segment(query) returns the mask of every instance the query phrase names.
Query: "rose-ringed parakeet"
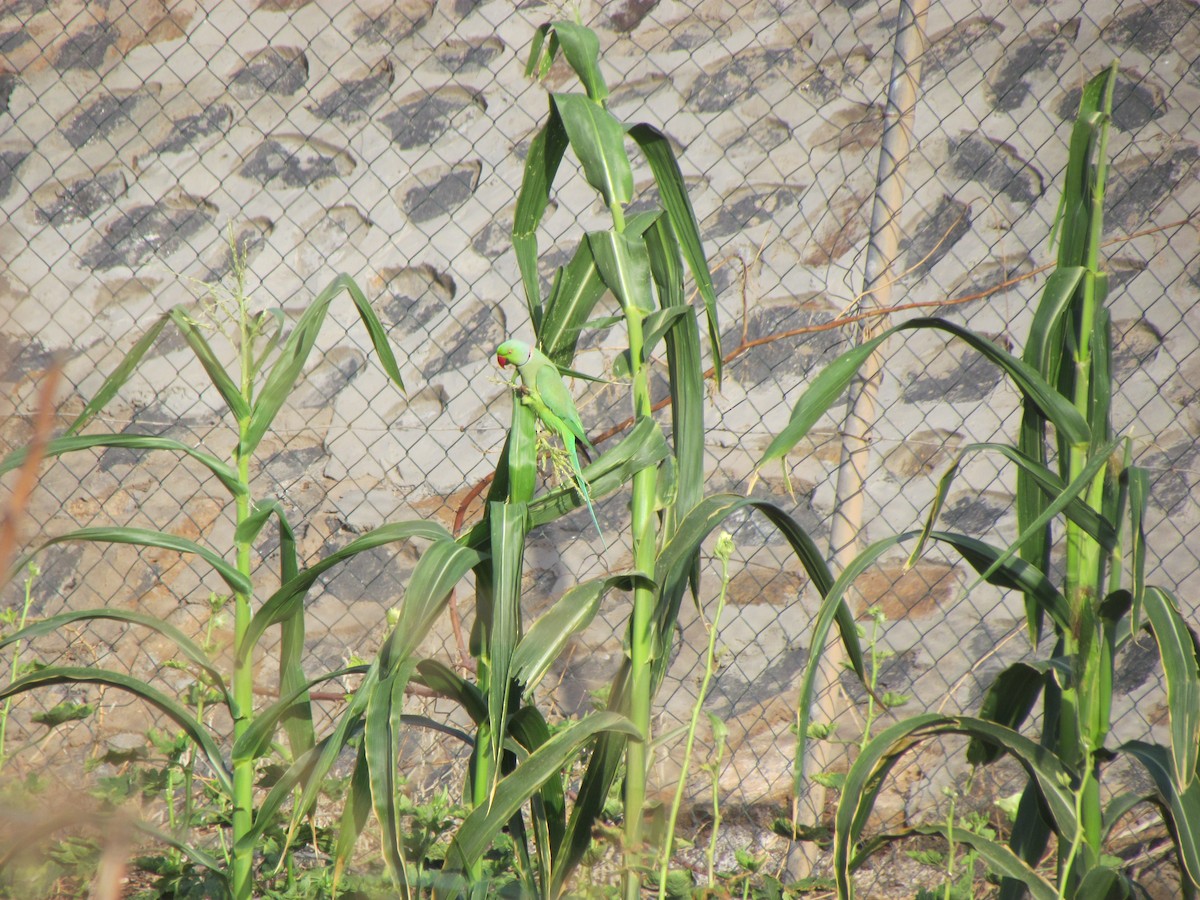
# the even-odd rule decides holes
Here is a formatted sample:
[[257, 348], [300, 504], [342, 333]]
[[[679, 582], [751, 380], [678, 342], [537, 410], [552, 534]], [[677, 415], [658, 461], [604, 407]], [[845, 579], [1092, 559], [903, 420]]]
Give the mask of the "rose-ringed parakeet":
[[561, 439], [569, 457], [577, 486], [603, 542], [604, 538], [594, 511], [588, 486], [582, 474], [576, 444], [581, 441], [589, 450], [596, 450], [587, 436], [573, 398], [556, 366], [546, 355], [522, 341], [513, 339], [504, 342], [496, 350], [497, 363], [503, 368], [511, 364], [516, 366], [525, 391], [523, 401], [531, 407], [544, 424]]

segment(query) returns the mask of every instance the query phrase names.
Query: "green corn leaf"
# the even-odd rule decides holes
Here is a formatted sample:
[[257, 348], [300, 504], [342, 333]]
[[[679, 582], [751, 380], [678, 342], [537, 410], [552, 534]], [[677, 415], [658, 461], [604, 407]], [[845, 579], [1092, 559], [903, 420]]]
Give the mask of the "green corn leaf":
[[[859, 843], [872, 808], [888, 774], [906, 752], [921, 740], [941, 734], [954, 733], [980, 737], [1003, 747], [1036, 780], [1059, 834], [1073, 835], [1077, 827], [1073, 796], [1068, 786], [1073, 780], [1072, 774], [1053, 753], [1015, 731], [982, 719], [965, 716], [944, 716], [928, 713], [909, 718], [885, 728], [865, 746], [847, 774], [835, 816], [834, 871], [840, 896], [853, 896], [850, 874], [853, 847]], [[1020, 865], [1013, 872], [1029, 871], [1014, 856], [1005, 867]]]
[[1075, 443], [1089, 443], [1090, 429], [1085, 419], [1058, 391], [1046, 383], [1032, 367], [980, 335], [942, 319], [918, 318], [898, 325], [844, 353], [824, 368], [811, 382], [793, 408], [789, 422], [770, 444], [757, 464], [759, 468], [786, 455], [843, 394], [861, 367], [878, 346], [894, 334], [907, 330], [930, 329], [945, 331], [963, 340], [1005, 371], [1025, 396], [1035, 403], [1068, 441]]
[[[531, 816], [537, 841], [540, 883], [549, 885], [554, 856], [561, 844], [566, 826], [566, 803], [563, 780], [552, 776], [544, 782], [538, 794], [531, 798]], [[550, 729], [540, 712], [534, 706], [524, 706], [510, 718], [509, 731], [514, 741], [529, 754], [533, 754], [551, 739]]]
[[[207, 870], [221, 884], [228, 885], [228, 865], [226, 861], [213, 856], [186, 840], [156, 827], [152, 824], [140, 819], [121, 818], [118, 827], [130, 827], [177, 851], [196, 865]], [[4, 863], [0, 860], [0, 869]]]
[[443, 527], [433, 522], [414, 521], [386, 524], [361, 535], [345, 547], [331, 554], [313, 566], [300, 571], [294, 578], [282, 585], [263, 605], [254, 616], [238, 649], [239, 658], [244, 659], [267, 628], [282, 621], [293, 613], [296, 606], [302, 604], [306, 593], [320, 576], [330, 568], [360, 553], [391, 542], [411, 538], [422, 538], [435, 541], [453, 539]]
[[[567, 21], [557, 21], [541, 27], [551, 29], [564, 56], [579, 77], [590, 99], [598, 103], [603, 103], [609, 94], [599, 67], [599, 40], [595, 32], [585, 26]], [[552, 63], [553, 55], [552, 51], [549, 55]]]
[[487, 702], [479, 688], [439, 661], [425, 658], [417, 664], [417, 671], [412, 680], [457, 701], [477, 725], [487, 719]]
[[1145, 794], [1125, 793], [1114, 797], [1104, 809], [1102, 831], [1104, 837], [1108, 838], [1116, 825], [1129, 813], [1140, 805], [1153, 803], [1155, 798]]
[[588, 715], [559, 732], [539, 747], [498, 783], [490, 805], [477, 807], [462, 823], [447, 852], [447, 865], [456, 870], [469, 870], [489, 847], [500, 831], [530, 798], [539, 791], [547, 780], [558, 775], [561, 770], [595, 734], [612, 731], [637, 739], [641, 736], [631, 722], [623, 716], [609, 712], [599, 712]]
[[159, 336], [170, 318], [170, 313], [163, 313], [137, 341], [115, 369], [107, 377], [97, 392], [80, 413], [68, 426], [65, 433], [69, 436], [77, 434], [107, 405], [127, 381]]
[[1193, 889], [1200, 888], [1200, 779], [1195, 779], [1185, 786], [1180, 786], [1174, 777], [1174, 767], [1167, 748], [1139, 741], [1130, 741], [1118, 748], [1118, 752], [1128, 753], [1140, 761], [1153, 780], [1164, 811], [1172, 828], [1172, 834], [1184, 871]]
[[[1044, 663], [1040, 665], [1018, 662], [1012, 664], [1000, 673], [988, 688], [980, 706], [979, 717], [1000, 724], [1017, 731], [1028, 717], [1041, 693], [1049, 664]], [[989, 764], [996, 761], [1004, 752], [1002, 746], [974, 736], [968, 745], [966, 756], [969, 763], [974, 766]]]
[[[954, 479], [967, 454], [979, 451], [993, 451], [1005, 457], [1018, 466], [1019, 474], [1029, 479], [1029, 484], [1038, 490], [1042, 497], [1053, 500], [1063, 496], [1068, 486], [1057, 474], [1036, 459], [1009, 445], [990, 442], [971, 443], [960, 449], [951, 465], [942, 476], [922, 534], [908, 561], [910, 567], [921, 554], [927, 539], [945, 502]], [[1082, 528], [1108, 552], [1116, 545], [1117, 535], [1115, 527], [1099, 513], [1076, 496], [1069, 499], [1062, 511], [1066, 516]], [[1040, 519], [1036, 519], [1023, 530], [1031, 538], [1032, 530], [1039, 527]], [[1042, 502], [1040, 515], [1044, 515], [1049, 504]]]
[[250, 579], [211, 550], [187, 539], [167, 533], [132, 527], [94, 526], [75, 530], [45, 541], [28, 554], [17, 561], [12, 571], [19, 571], [40, 551], [52, 545], [76, 541], [124, 544], [152, 547], [200, 556], [221, 576], [233, 591], [245, 594], [251, 593], [252, 587]]
[[532, 324], [536, 333], [541, 337], [542, 321], [542, 306], [537, 264], [537, 229], [549, 203], [550, 190], [568, 144], [567, 134], [556, 106], [551, 99], [549, 119], [531, 143], [526, 159], [523, 178], [515, 209], [512, 239]]
[[691, 307], [681, 306], [675, 306], [653, 311], [644, 319], [644, 328], [643, 361], [648, 361], [652, 354], [654, 346], [660, 341], [664, 339], [668, 332], [684, 317], [692, 313]]
[[175, 307], [168, 314], [207, 373], [211, 382], [217, 389], [228, 408], [239, 422], [243, 422], [249, 418], [250, 406], [236, 383], [230, 376], [215, 354], [200, 328], [183, 307]]
[[600, 232], [589, 232], [587, 238], [598, 270], [603, 280], [616, 297], [627, 314], [630, 309], [639, 310], [644, 315], [653, 308], [649, 255], [644, 240], [627, 232], [621, 233], [609, 230]]
[[[1089, 488], [1093, 480], [1109, 462], [1109, 458], [1121, 441], [1121, 438], [1114, 438], [1092, 455], [1085, 465], [1059, 496], [1046, 505], [1039, 517], [1031, 522], [1008, 549], [992, 565], [997, 567], [1018, 553], [1020, 546], [1043, 529], [1046, 524]], [[986, 580], [992, 571], [988, 570], [980, 574], [980, 581]], [[1108, 533], [1115, 544], [1115, 530]]]
[[[279, 666], [279, 696], [297, 695], [297, 700], [289, 709], [283, 720], [293, 757], [297, 758], [312, 747], [315, 741], [311, 703], [306, 691], [303, 667], [306, 622], [303, 606], [297, 606], [292, 615], [282, 619]], [[274, 505], [279, 525], [280, 584], [287, 584], [300, 573], [295, 535], [280, 504], [275, 500], [267, 505]]]
[[409, 896], [404, 849], [404, 834], [402, 830], [398, 805], [399, 790], [397, 762], [402, 726], [403, 693], [413, 666], [410, 661], [384, 677], [371, 688], [366, 710], [363, 746], [369, 774], [368, 778], [372, 807], [381, 830], [382, 854], [399, 896]]
[[[304, 680], [301, 673], [301, 682], [268, 707], [255, 715], [253, 721], [235, 742], [232, 751], [232, 759], [235, 765], [260, 758], [267, 752], [276, 729], [285, 718], [292, 707], [313, 687], [336, 678], [354, 674], [366, 674], [367, 666], [351, 666], [323, 674], [310, 680]], [[297, 758], [307, 751], [310, 747], [296, 754]]]
[[1015, 879], [1024, 886], [1032, 900], [1058, 900], [1059, 896], [1055, 887], [1017, 856], [1010, 848], [987, 837], [960, 827], [950, 830], [946, 824], [930, 824], [911, 827], [902, 832], [885, 836], [887, 840], [914, 835], [938, 835], [961, 846], [969, 847], [987, 867], [988, 872], [998, 877]]
[[222, 757], [219, 747], [203, 725], [195, 719], [191, 712], [175, 700], [142, 681], [125, 674], [97, 668], [51, 666], [26, 675], [5, 686], [0, 686], [0, 700], [23, 693], [31, 689], [60, 684], [98, 684], [121, 689], [139, 697], [157, 708], [178, 725], [205, 756], [220, 786], [228, 795], [232, 796], [232, 776]]
[[632, 198], [633, 186], [632, 170], [624, 146], [625, 129], [619, 121], [600, 105], [585, 95], [572, 93], [553, 93], [551, 97], [559, 112], [571, 146], [582, 166], [585, 178], [602, 196], [609, 209], [628, 204]]
[[294, 532], [286, 516], [285, 510], [280, 502], [276, 500], [268, 500], [257, 503], [246, 518], [236, 526], [234, 538], [236, 542], [250, 544], [255, 541], [262, 528], [273, 514], [278, 517], [280, 531], [282, 536], [294, 545], [295, 537]]
[[1180, 615], [1177, 601], [1170, 593], [1152, 585], [1145, 590], [1143, 609], [1158, 646], [1166, 681], [1168, 706], [1170, 712], [1171, 752], [1174, 780], [1185, 787], [1196, 781], [1197, 749], [1200, 745], [1200, 675], [1196, 635]]
[[488, 650], [490, 655], [488, 703], [488, 719], [491, 724], [493, 772], [499, 777], [507, 721], [512, 693], [512, 656], [521, 638], [522, 627], [520, 606], [527, 509], [525, 502], [493, 502], [489, 504], [491, 583], [491, 614], [488, 624]]
[[8, 635], [0, 636], [0, 650], [9, 645], [23, 643], [70, 626], [97, 619], [108, 620], [128, 623], [151, 629], [174, 643], [182, 655], [200, 669], [206, 675], [206, 682], [220, 691], [227, 706], [232, 704], [224, 679], [205, 652], [181, 630], [159, 617], [136, 611], [116, 608], [94, 609], [70, 611], [40, 620]]
[[[245, 495], [249, 489], [241, 482], [235, 470], [217, 458], [171, 438], [130, 434], [97, 434], [61, 437], [48, 442], [44, 452], [45, 457], [51, 458], [79, 450], [100, 447], [141, 450], [168, 450], [182, 453], [199, 462], [215, 475], [234, 497]], [[28, 452], [26, 447], [6, 455], [0, 462], [0, 476], [17, 468], [25, 462]]]
[[534, 622], [515, 649], [511, 661], [511, 677], [524, 686], [526, 691], [533, 690], [575, 635], [591, 623], [605, 594], [612, 589], [632, 591], [637, 582], [653, 587], [651, 579], [631, 573], [589, 580], [571, 588], [546, 612]]
[[[685, 309], [690, 314], [674, 321], [665, 332], [669, 384], [671, 393], [672, 441], [674, 446], [675, 484], [675, 501], [667, 506], [663, 532], [664, 538], [669, 539], [680, 520], [700, 502], [704, 488], [705, 394], [698, 325], [682, 290], [682, 265], [680, 249], [675, 231], [669, 220], [659, 216], [646, 231], [646, 242], [653, 277], [657, 287], [660, 305], [665, 310]], [[692, 575], [693, 593], [699, 588], [698, 560]]]
[[365, 827], [371, 808], [371, 799], [368, 766], [365, 756], [365, 750], [360, 746], [346, 799], [337, 828], [337, 838], [334, 850], [334, 867], [332, 879], [332, 894], [337, 897], [337, 888], [346, 867], [353, 857], [356, 843]]
[[1064, 629], [1070, 629], [1071, 617], [1069, 607], [1065, 598], [1041, 570], [1019, 558], [1010, 556], [1007, 551], [970, 536], [951, 532], [931, 531], [932, 539], [951, 545], [980, 575], [981, 580], [999, 587], [1021, 591], [1029, 597], [1034, 598], [1040, 612], [1048, 612], [1057, 625]]
[[413, 656], [444, 608], [450, 593], [462, 577], [485, 558], [482, 554], [453, 540], [444, 538], [434, 541], [422, 554], [409, 579], [396, 625], [380, 653], [382, 674], [387, 674]]
[[[539, 344], [543, 352], [562, 370], [573, 362], [580, 329], [584, 326], [599, 300], [605, 293], [606, 287], [595, 264], [590, 243], [585, 239], [580, 242], [571, 260], [556, 279], [547, 302], [545, 315], [537, 331]], [[623, 321], [619, 317], [614, 321]], [[533, 270], [536, 276], [536, 265]]]
[[317, 335], [334, 298], [343, 291], [349, 293], [367, 330], [380, 362], [388, 376], [404, 391], [404, 385], [384, 329], [362, 291], [350, 276], [343, 274], [336, 277], [310, 304], [297, 321], [294, 329], [287, 339], [256, 400], [238, 451], [243, 457], [251, 454], [258, 445], [296, 384], [316, 341]]
[[[844, 599], [845, 594], [857, 577], [871, 565], [885, 552], [907, 539], [916, 536], [918, 532], [910, 532], [878, 540], [869, 546], [851, 561], [834, 581], [827, 570], [821, 580], [813, 579], [822, 599], [811, 629], [809, 656], [803, 671], [798, 699], [797, 743], [794, 757], [793, 784], [793, 796], [803, 796], [806, 747], [817, 680], [830, 628], [837, 622], [848, 652], [853, 647], [857, 653], [857, 661], [852, 654], [850, 660], [856, 664], [856, 671], [863, 683], [868, 684], [853, 618]], [[826, 567], [822, 558], [821, 567]]]
[[[625, 438], [615, 447], [601, 454], [599, 458], [582, 470], [594, 502], [628, 483], [636, 472], [660, 462], [671, 454], [661, 430], [653, 419], [645, 417], [638, 420]], [[573, 485], [565, 485], [538, 497], [529, 503], [529, 520], [531, 529], [549, 523], [582, 506], [584, 502]], [[474, 545], [474, 531], [468, 545]]]
[[1133, 570], [1132, 603], [1130, 620], [1131, 628], [1131, 635], [1136, 633], [1140, 627], [1140, 620], [1144, 604], [1146, 547], [1145, 524], [1146, 505], [1149, 495], [1149, 472], [1142, 467], [1130, 466], [1126, 468], [1129, 487], [1130, 527], [1131, 535], [1131, 554]]
[[644, 123], [629, 128], [629, 133], [642, 150], [653, 173], [662, 203], [685, 260], [699, 291], [705, 307], [715, 376], [718, 388], [722, 382], [723, 366], [715, 288], [700, 236], [698, 223], [679, 166], [666, 135], [652, 126]]

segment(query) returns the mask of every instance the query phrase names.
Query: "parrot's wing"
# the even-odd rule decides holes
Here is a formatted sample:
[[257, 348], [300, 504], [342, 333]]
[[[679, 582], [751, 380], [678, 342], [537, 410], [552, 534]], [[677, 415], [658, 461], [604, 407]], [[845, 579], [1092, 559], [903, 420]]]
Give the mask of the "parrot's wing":
[[564, 381], [551, 363], [540, 367], [535, 376], [535, 388], [545, 406], [559, 419], [575, 438], [588, 447], [592, 446], [587, 436], [572, 396]]

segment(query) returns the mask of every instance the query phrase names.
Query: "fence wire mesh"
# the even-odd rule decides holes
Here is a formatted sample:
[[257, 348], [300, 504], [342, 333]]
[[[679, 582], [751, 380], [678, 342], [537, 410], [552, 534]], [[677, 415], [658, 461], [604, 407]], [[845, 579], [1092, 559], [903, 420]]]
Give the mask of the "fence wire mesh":
[[[341, 270], [362, 283], [398, 349], [408, 394], [388, 383], [349, 304], [335, 303], [318, 342], [322, 352], [262, 451], [257, 488], [285, 504], [307, 559], [345, 544], [364, 529], [395, 518], [477, 516], [469, 490], [494, 467], [507, 423], [507, 391], [490, 372], [490, 351], [506, 334], [530, 335], [509, 236], [525, 151], [546, 115], [546, 88], [523, 77], [532, 30], [558, 13], [550, 6], [473, 2], [85, 2], [9, 3], [0, 12], [0, 201], [3, 205], [0, 370], [12, 407], [3, 424], [6, 450], [27, 440], [39, 373], [60, 358], [68, 382], [57, 398], [66, 423], [160, 312], [207, 297], [204, 285], [231, 276], [230, 236], [247, 249], [253, 305], [298, 311]], [[1071, 126], [1084, 80], [1119, 59], [1105, 225], [1116, 337], [1117, 427], [1133, 434], [1138, 459], [1154, 474], [1148, 577], [1190, 603], [1200, 561], [1196, 419], [1200, 269], [1195, 218], [1200, 201], [1200, 8], [1188, 0], [984, 4], [961, 0], [929, 8], [888, 323], [936, 313], [1020, 349], [1043, 281]], [[600, 37], [616, 115], [659, 125], [677, 145], [719, 287], [729, 378], [709, 410], [708, 489], [745, 490], [754, 460], [788, 416], [799, 387], [855, 335], [826, 325], [860, 297], [898, 12], [893, 2], [622, 2], [581, 8]], [[807, 655], [814, 594], [777, 533], [753, 517], [736, 528], [737, 563], [721, 631], [722, 665], [706, 706], [731, 727], [719, 780], [727, 801], [764, 821], [788, 804], [796, 682]], [[933, 337], [912, 336], [888, 344], [870, 446], [862, 540], [916, 527], [957, 447], [1013, 437], [1020, 399], [986, 363]], [[1028, 651], [1019, 600], [975, 588], [954, 560], [930, 556], [910, 571], [890, 558], [863, 578], [858, 611], [882, 608], [880, 683], [913, 698], [906, 708], [972, 710], [995, 672]], [[30, 540], [93, 524], [139, 524], [229, 547], [234, 521], [202, 467], [114, 449], [48, 467], [24, 528]], [[131, 606], [227, 643], [230, 625], [208, 603], [222, 587], [204, 567], [168, 552], [63, 545], [46, 550], [31, 586], [33, 616], [84, 606]], [[231, 431], [188, 348], [166, 331], [102, 420], [108, 429], [175, 437], [227, 455]], [[416, 557], [383, 547], [324, 579], [311, 601], [307, 665], [315, 672], [373, 653]], [[49, 764], [65, 746], [95, 757], [145, 730], [145, 708], [113, 690], [72, 694], [103, 713], [47, 732], [31, 719], [66, 696], [23, 697], [8, 736], [31, 765]], [[770, 470], [756, 487], [829, 542], [841, 448], [839, 414], [788, 460], [791, 487]], [[531, 537], [526, 602], [534, 614], [571, 584], [621, 560], [620, 541], [607, 559], [587, 542], [590, 521], [579, 513]], [[111, 623], [23, 650], [24, 658], [106, 665], [179, 689], [187, 683], [157, 645]], [[1012, 474], [984, 455], [969, 457], [943, 516], [947, 527], [1003, 542], [1016, 537]], [[587, 708], [619, 662], [627, 606], [614, 596], [578, 643], [547, 700], [565, 714]], [[1152, 651], [1133, 643], [1120, 661], [1122, 737], [1162, 728], [1163, 700]], [[695, 669], [706, 635], [698, 610], [684, 609], [676, 658], [657, 702], [659, 734], [684, 723], [697, 692]], [[938, 812], [938, 786], [963, 783], [963, 756], [934, 747], [908, 769], [889, 815], [905, 821]], [[582, 179], [572, 175], [543, 227], [543, 276], [548, 278], [598, 212]], [[619, 388], [592, 386], [582, 394], [585, 419], [600, 432], [628, 414]], [[843, 678], [821, 708], [840, 711], [841, 736], [861, 735], [862, 691]], [[579, 367], [601, 373], [617, 339], [587, 337]], [[440, 744], [420, 748], [430, 779], [447, 773], [456, 753]], [[598, 504], [607, 534], [622, 532], [623, 499]], [[655, 770], [664, 791], [679, 774], [668, 742]], [[455, 661], [461, 652], [447, 626], [428, 652]], [[4, 588], [5, 608], [24, 604], [20, 579]], [[706, 610], [718, 588], [713, 568], [705, 569]], [[266, 579], [275, 547], [258, 546]], [[553, 68], [547, 83], [563, 89], [567, 73]], [[707, 787], [692, 774], [697, 803]]]

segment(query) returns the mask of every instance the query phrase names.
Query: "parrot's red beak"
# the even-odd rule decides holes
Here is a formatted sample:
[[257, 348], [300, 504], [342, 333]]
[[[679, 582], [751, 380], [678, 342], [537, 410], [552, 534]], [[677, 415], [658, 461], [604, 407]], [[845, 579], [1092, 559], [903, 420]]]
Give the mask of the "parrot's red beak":
[[503, 356], [497, 354], [496, 360], [500, 367], [505, 368], [509, 362]]

